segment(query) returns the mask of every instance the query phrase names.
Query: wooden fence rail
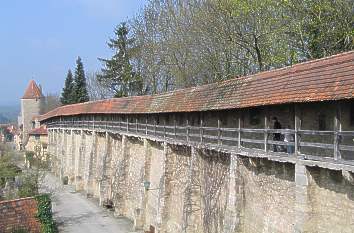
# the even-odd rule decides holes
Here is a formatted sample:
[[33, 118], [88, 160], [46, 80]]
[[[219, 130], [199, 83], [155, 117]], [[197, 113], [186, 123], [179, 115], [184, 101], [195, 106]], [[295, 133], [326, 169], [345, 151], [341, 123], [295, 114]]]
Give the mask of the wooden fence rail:
[[[187, 143], [192, 142], [215, 144], [215, 146], [220, 146], [226, 144], [238, 148], [244, 148], [245, 144], [258, 145], [262, 146], [264, 151], [272, 153], [275, 146], [279, 146], [283, 148], [290, 147], [294, 148], [292, 153], [287, 156], [307, 156], [301, 153], [301, 148], [308, 148], [333, 150], [333, 160], [341, 160], [340, 151], [345, 151], [354, 152], [354, 145], [347, 145], [341, 144], [342, 137], [354, 137], [354, 131], [327, 131], [305, 130], [299, 129], [295, 123], [295, 129], [271, 129], [267, 128], [257, 129], [241, 128], [239, 123], [237, 128], [222, 128], [219, 121], [217, 127], [204, 126], [202, 120], [199, 126], [191, 126], [187, 120], [185, 126], [177, 125], [175, 120], [174, 125], [158, 124], [148, 124], [147, 120], [143, 123], [136, 122], [122, 121], [76, 121], [72, 120], [70, 121], [59, 121], [46, 123], [48, 128], [76, 128], [90, 130], [97, 130], [122, 132], [126, 132], [139, 135], [146, 135], [171, 139], [177, 139], [186, 141]], [[314, 138], [317, 137], [329, 136], [334, 138], [333, 143], [306, 142], [300, 139], [305, 136]], [[291, 135], [294, 140], [289, 142], [274, 140], [273, 134]], [[354, 160], [354, 154], [348, 160]], [[247, 137], [243, 134], [249, 134]]]

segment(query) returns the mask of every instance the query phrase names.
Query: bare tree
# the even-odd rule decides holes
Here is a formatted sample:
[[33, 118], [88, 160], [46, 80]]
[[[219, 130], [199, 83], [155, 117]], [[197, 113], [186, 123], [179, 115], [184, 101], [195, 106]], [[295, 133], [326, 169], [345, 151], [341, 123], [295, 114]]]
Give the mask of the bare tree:
[[61, 106], [60, 97], [60, 95], [58, 94], [52, 93], [48, 93], [45, 98], [45, 103], [43, 111], [43, 113], [46, 113], [56, 108]]
[[113, 92], [109, 89], [108, 85], [106, 85], [103, 83], [98, 81], [97, 76], [97, 72], [88, 72], [86, 78], [89, 97], [91, 101], [105, 99], [113, 97]]

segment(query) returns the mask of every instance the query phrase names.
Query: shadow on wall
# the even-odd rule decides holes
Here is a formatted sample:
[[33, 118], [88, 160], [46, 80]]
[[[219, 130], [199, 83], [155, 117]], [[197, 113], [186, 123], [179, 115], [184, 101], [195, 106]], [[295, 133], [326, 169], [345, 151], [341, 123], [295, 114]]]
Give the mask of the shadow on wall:
[[290, 163], [282, 163], [271, 161], [267, 159], [257, 158], [242, 157], [242, 162], [245, 167], [249, 170], [253, 172], [256, 176], [263, 174], [267, 176], [275, 176], [275, 178], [284, 180], [292, 182], [295, 182], [295, 165]]
[[348, 177], [344, 177], [342, 171], [338, 171], [332, 170], [316, 167], [309, 167], [308, 170], [314, 183], [320, 188], [321, 188], [332, 191], [336, 193], [340, 193], [345, 195], [352, 201], [354, 201], [354, 174], [349, 172], [347, 173]]

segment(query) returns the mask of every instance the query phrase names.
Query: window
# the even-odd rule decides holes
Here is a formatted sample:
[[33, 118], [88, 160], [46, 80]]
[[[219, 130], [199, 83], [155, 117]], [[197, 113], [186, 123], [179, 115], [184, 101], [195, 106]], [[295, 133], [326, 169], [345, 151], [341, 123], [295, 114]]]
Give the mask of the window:
[[39, 135], [35, 135], [35, 140], [40, 140], [40, 136]]
[[251, 125], [256, 125], [260, 124], [260, 110], [258, 109], [250, 109], [249, 112], [249, 121]]
[[323, 131], [326, 130], [326, 115], [321, 113], [322, 114], [319, 114], [318, 122], [319, 124], [319, 130]]

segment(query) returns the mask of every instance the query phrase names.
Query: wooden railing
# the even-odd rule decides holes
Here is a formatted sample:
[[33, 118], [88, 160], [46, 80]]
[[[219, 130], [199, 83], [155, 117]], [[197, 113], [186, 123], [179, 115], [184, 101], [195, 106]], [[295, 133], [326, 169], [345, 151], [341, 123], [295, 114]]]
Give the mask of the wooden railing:
[[[119, 121], [60, 121], [47, 123], [47, 128], [64, 128], [90, 130], [96, 130], [116, 132], [123, 132], [131, 134], [151, 136], [167, 139], [178, 140], [183, 141], [187, 144], [192, 143], [203, 143], [227, 148], [246, 149], [256, 149], [268, 154], [291, 156], [300, 156], [304, 158], [327, 159], [338, 161], [354, 162], [354, 146], [341, 144], [342, 138], [347, 137], [354, 138], [354, 131], [329, 131], [301, 130], [295, 126], [295, 129], [253, 129], [241, 128], [239, 123], [238, 128], [224, 128], [219, 122], [217, 127], [207, 127], [201, 122], [200, 126], [193, 126], [187, 121], [185, 126], [174, 125], [156, 124], [140, 123], [136, 120], [135, 122]], [[333, 143], [310, 142], [302, 141], [301, 138], [307, 135], [314, 137], [333, 136]], [[332, 155], [326, 156], [317, 156], [301, 153], [303, 148], [323, 149], [328, 151], [332, 151]], [[294, 141], [290, 142], [280, 141], [271, 139], [273, 134], [291, 134]], [[341, 151], [345, 151], [350, 152], [350, 156], [346, 158], [341, 158]], [[292, 153], [284, 152], [285, 147], [292, 147]], [[275, 152], [273, 148], [277, 146], [283, 150]], [[243, 134], [251, 134], [252, 137], [243, 136]]]

